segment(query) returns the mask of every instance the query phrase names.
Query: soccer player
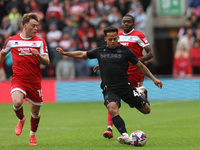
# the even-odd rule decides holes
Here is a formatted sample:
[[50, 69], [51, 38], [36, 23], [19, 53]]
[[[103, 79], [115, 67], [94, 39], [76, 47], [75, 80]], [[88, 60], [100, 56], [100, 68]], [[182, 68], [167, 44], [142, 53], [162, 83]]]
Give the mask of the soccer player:
[[45, 41], [41, 38], [35, 35], [38, 29], [39, 19], [37, 15], [33, 14], [24, 14], [22, 21], [23, 29], [22, 33], [8, 38], [3, 48], [0, 52], [0, 65], [4, 60], [6, 55], [11, 51], [12, 51], [13, 64], [12, 68], [13, 70], [13, 74], [11, 84], [11, 96], [13, 103], [13, 108], [16, 114], [19, 119], [19, 121], [15, 129], [15, 135], [21, 135], [22, 131], [26, 118], [23, 112], [23, 98], [30, 102], [31, 117], [30, 121], [31, 123], [30, 140], [29, 145], [37, 145], [36, 140], [36, 133], [40, 119], [40, 108], [43, 104], [42, 92], [41, 88], [42, 72], [41, 74], [40, 64], [48, 65], [50, 61], [49, 58], [47, 48]]
[[78, 59], [88, 58], [91, 59], [97, 58], [98, 60], [101, 73], [101, 77], [102, 81], [101, 83], [101, 87], [103, 91], [104, 99], [104, 103], [111, 115], [113, 123], [118, 130], [122, 134], [118, 139], [119, 143], [124, 144], [130, 144], [130, 140], [126, 129], [124, 120], [120, 117], [119, 113], [119, 109], [121, 105], [121, 99], [126, 103], [132, 108], [135, 107], [141, 112], [145, 114], [150, 113], [150, 107], [146, 98], [140, 93], [136, 89], [136, 88], [131, 85], [128, 79], [129, 77], [127, 73], [130, 62], [136, 66], [141, 72], [152, 80], [157, 87], [162, 88], [162, 82], [154, 77], [151, 73], [146, 67], [134, 54], [129, 48], [118, 43], [119, 38], [118, 33], [118, 28], [112, 27], [108, 27], [104, 30], [105, 36], [104, 38], [107, 44], [107, 45], [99, 47], [97, 49], [90, 51], [65, 52], [60, 48], [56, 48], [56, 51], [63, 55]]
[[[135, 55], [142, 63], [146, 65], [145, 62], [146, 61], [150, 60], [153, 56], [151, 48], [145, 36], [142, 32], [139, 31], [134, 29], [135, 23], [134, 17], [130, 15], [125, 15], [122, 20], [122, 26], [123, 30], [119, 32], [119, 38], [118, 42], [122, 44], [123, 45], [127, 46], [133, 51]], [[140, 72], [140, 71], [136, 66], [131, 63], [129, 63], [128, 76], [129, 74], [129, 82], [140, 91], [145, 93], [146, 99], [147, 97], [147, 92], [146, 88], [142, 87], [145, 75]], [[108, 124], [107, 131], [104, 132], [103, 135], [106, 138], [111, 138], [113, 137], [112, 128], [113, 124], [111, 115], [110, 114], [108, 110], [108, 115], [107, 122]], [[146, 55], [143, 55], [143, 48], [146, 52]], [[99, 67], [93, 69], [95, 73]]]

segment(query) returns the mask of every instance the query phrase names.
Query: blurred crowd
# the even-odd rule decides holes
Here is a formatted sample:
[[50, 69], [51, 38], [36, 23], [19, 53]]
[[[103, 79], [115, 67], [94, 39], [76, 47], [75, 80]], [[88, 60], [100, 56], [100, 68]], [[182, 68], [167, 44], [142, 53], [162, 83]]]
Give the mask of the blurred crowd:
[[185, 20], [185, 25], [179, 29], [178, 34], [178, 41], [176, 46], [176, 50], [174, 54], [173, 71], [173, 77], [178, 78], [189, 78], [193, 76], [200, 75], [200, 1], [194, 0], [189, 0], [187, 1], [189, 7], [186, 22]]
[[[133, 15], [135, 18], [136, 24], [135, 29], [143, 31], [146, 24], [146, 9], [150, 0], [79, 0], [0, 0], [0, 48], [2, 48], [7, 38], [13, 35], [18, 34], [22, 31], [21, 20], [24, 13], [36, 13], [40, 18], [37, 36], [44, 38], [47, 43], [51, 63], [48, 67], [41, 65], [43, 77], [55, 77], [59, 80], [66, 79], [70, 79], [82, 77], [86, 77], [99, 76], [99, 72], [93, 74], [92, 68], [98, 64], [97, 60], [89, 60], [81, 59], [83, 60], [74, 59], [59, 55], [55, 50], [58, 47], [62, 47], [64, 51], [74, 51], [79, 50], [88, 51], [96, 48], [104, 43], [104, 35], [103, 31], [107, 26], [112, 25], [117, 26], [121, 31], [121, 24], [122, 18], [126, 13]], [[11, 53], [6, 56], [5, 63], [1, 66], [0, 71], [5, 71], [5, 74], [1, 73], [0, 78], [5, 79], [11, 78], [12, 74], [12, 58]]]

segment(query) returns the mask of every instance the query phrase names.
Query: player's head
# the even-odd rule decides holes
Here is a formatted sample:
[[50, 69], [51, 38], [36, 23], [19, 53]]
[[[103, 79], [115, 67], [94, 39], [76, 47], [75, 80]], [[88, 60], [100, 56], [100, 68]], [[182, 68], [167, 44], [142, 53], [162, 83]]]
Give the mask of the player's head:
[[122, 26], [124, 33], [128, 33], [133, 29], [135, 24], [135, 20], [133, 16], [126, 14], [128, 15], [125, 15], [122, 19]]
[[22, 17], [23, 32], [25, 32], [25, 33], [28, 37], [32, 37], [35, 36], [36, 32], [37, 32], [38, 28], [39, 17], [35, 14], [30, 13], [28, 14], [24, 14], [23, 19]]
[[118, 33], [118, 29], [117, 28], [113, 26], [110, 26], [106, 28], [105, 27], [104, 32], [105, 36], [104, 39], [106, 42], [109, 48], [114, 49], [118, 46], [118, 42], [119, 38]]

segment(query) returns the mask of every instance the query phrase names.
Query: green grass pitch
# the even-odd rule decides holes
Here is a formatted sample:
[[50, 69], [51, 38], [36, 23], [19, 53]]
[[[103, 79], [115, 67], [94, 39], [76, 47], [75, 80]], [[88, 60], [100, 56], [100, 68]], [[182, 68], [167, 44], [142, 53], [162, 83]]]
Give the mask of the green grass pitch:
[[148, 150], [200, 150], [200, 101], [152, 101], [151, 106], [152, 112], [148, 115], [142, 114], [135, 109], [129, 108], [127, 104], [123, 103], [120, 109], [120, 115], [125, 121], [128, 132], [130, 133], [135, 130], [141, 130], [145, 132], [147, 136], [147, 144], [143, 147], [133, 147], [129, 145], [122, 145], [117, 142], [117, 137], [120, 135], [114, 126], [114, 139], [105, 139], [102, 135], [107, 126], [107, 111], [102, 102], [69, 103], [46, 103], [41, 108], [41, 119], [37, 134], [37, 146], [29, 146], [30, 118], [30, 109], [29, 104], [24, 104], [24, 112], [27, 119], [22, 134], [19, 136], [15, 136], [14, 129], [18, 121], [12, 108], [12, 104], [0, 104], [0, 150], [30, 150], [34, 149], [41, 150], [129, 150], [133, 149]]

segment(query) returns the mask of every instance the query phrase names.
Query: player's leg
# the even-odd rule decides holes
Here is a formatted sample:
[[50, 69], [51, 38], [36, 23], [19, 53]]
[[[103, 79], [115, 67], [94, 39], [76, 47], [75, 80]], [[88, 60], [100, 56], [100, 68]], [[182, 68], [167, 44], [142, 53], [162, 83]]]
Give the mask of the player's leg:
[[130, 144], [129, 139], [129, 137], [126, 129], [124, 120], [120, 117], [119, 113], [119, 109], [121, 105], [121, 98], [117, 95], [113, 93], [109, 92], [108, 93], [104, 93], [105, 101], [104, 103], [110, 113], [110, 115], [111, 115], [114, 126], [115, 126], [122, 136], [118, 137], [118, 139], [119, 143], [124, 144]]
[[[23, 127], [26, 119], [23, 112], [23, 108], [22, 103], [23, 105], [23, 101], [24, 95], [25, 97], [25, 92], [23, 91], [21, 89], [21, 91], [13, 89], [11, 92], [11, 96], [13, 103], [13, 108], [15, 112], [16, 115], [19, 119], [18, 123], [15, 129], [15, 133], [16, 135], [20, 135], [22, 132]], [[22, 92], [23, 92], [24, 92], [23, 94]]]
[[108, 112], [107, 118], [107, 122], [108, 124], [107, 129], [103, 134], [103, 136], [106, 138], [110, 138], [108, 139], [113, 138], [112, 128], [113, 124], [112, 118], [109, 111]]
[[36, 140], [36, 131], [37, 131], [40, 119], [40, 106], [35, 105], [31, 103], [30, 102], [31, 116], [31, 120], [30, 118], [31, 126], [30, 137], [29, 135], [30, 139], [29, 145], [37, 145]]

